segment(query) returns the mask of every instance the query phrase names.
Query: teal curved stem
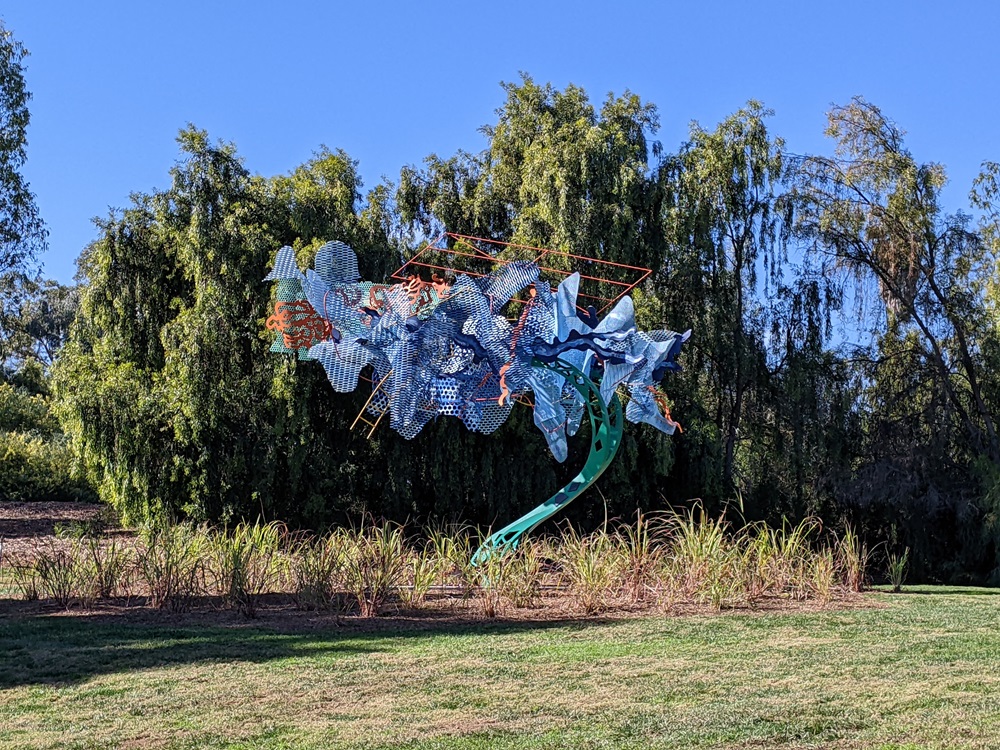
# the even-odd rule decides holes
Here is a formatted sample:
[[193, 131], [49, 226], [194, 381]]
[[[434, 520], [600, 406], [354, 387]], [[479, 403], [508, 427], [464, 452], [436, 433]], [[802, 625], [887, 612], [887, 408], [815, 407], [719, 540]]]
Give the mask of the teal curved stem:
[[597, 385], [577, 368], [559, 359], [550, 364], [537, 361], [532, 366], [547, 368], [563, 376], [582, 397], [588, 411], [591, 425], [591, 448], [584, 467], [571, 481], [540, 505], [510, 524], [495, 532], [481, 545], [472, 558], [473, 565], [484, 563], [495, 553], [515, 550], [522, 537], [566, 506], [594, 483], [611, 463], [620, 445], [623, 432], [623, 417], [621, 404], [616, 394], [612, 398], [610, 404], [605, 402]]

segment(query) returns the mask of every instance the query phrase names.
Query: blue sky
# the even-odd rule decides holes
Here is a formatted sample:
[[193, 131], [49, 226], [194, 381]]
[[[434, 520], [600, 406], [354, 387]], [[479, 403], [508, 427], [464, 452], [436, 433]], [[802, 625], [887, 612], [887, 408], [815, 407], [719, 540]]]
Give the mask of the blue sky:
[[80, 250], [96, 236], [91, 218], [127, 204], [129, 193], [168, 186], [168, 170], [177, 158], [176, 132], [189, 122], [237, 145], [250, 170], [267, 175], [288, 172], [322, 145], [346, 150], [359, 164], [367, 187], [430, 154], [481, 149], [486, 143], [476, 129], [495, 120], [494, 110], [504, 102], [500, 81], [517, 81], [519, 71], [560, 88], [574, 82], [599, 104], [609, 91], [631, 90], [658, 106], [662, 126], [657, 137], [669, 152], [679, 147], [692, 119], [710, 127], [753, 97], [777, 111], [771, 126], [795, 153], [832, 151], [823, 134], [826, 110], [860, 93], [908, 131], [907, 144], [918, 160], [943, 162], [952, 180], [945, 194], [948, 209], [966, 208], [968, 189], [983, 159], [1000, 160], [1000, 5], [984, 2], [757, 0], [750, 2], [496, 2], [257, 2], [52, 2], [45, 0], [4, 0], [0, 16], [30, 52], [26, 79], [33, 94], [26, 173], [50, 232], [50, 250], [43, 258], [45, 275], [70, 282]]

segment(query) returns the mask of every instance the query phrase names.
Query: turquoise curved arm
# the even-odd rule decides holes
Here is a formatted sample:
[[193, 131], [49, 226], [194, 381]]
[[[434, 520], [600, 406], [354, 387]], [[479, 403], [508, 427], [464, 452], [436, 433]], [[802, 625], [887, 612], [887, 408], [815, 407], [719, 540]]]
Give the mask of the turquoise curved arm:
[[481, 545], [472, 558], [473, 565], [478, 565], [488, 560], [493, 554], [502, 553], [516, 549], [522, 537], [563, 508], [593, 484], [610, 464], [616, 454], [621, 442], [623, 431], [622, 407], [617, 395], [612, 396], [610, 404], [605, 402], [597, 385], [579, 369], [561, 360], [557, 360], [553, 363], [545, 363], [535, 360], [533, 366], [549, 369], [563, 376], [582, 397], [590, 418], [591, 428], [591, 449], [585, 464], [577, 476], [540, 505], [515, 521], [494, 533]]

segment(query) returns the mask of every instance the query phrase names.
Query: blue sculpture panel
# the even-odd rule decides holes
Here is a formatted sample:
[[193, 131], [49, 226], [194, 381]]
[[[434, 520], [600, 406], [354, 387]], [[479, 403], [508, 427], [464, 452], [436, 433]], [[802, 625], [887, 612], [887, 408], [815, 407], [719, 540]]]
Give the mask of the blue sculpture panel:
[[[460, 273], [450, 285], [440, 278], [427, 283], [415, 276], [405, 282], [391, 285], [360, 281], [355, 251], [342, 242], [330, 242], [318, 250], [314, 269], [300, 272], [291, 247], [278, 250], [273, 270], [265, 279], [278, 282], [276, 311], [267, 325], [278, 333], [272, 351], [297, 352], [300, 357], [319, 361], [336, 392], [354, 391], [365, 367], [371, 365], [376, 396], [367, 407], [375, 416], [389, 411], [390, 426], [406, 438], [415, 437], [428, 422], [439, 416], [458, 417], [470, 430], [490, 434], [505, 422], [517, 397], [531, 392], [534, 402], [534, 421], [559, 462], [567, 457], [567, 438], [577, 431], [585, 408], [580, 395], [557, 371], [532, 365], [562, 360], [600, 384], [601, 395], [607, 402], [621, 388], [631, 396], [624, 414], [629, 421], [647, 423], [670, 435], [677, 429], [659, 384], [668, 371], [680, 369], [675, 360], [689, 334], [663, 330], [645, 332], [637, 330], [632, 300], [626, 296], [600, 321], [592, 307], [582, 314], [577, 306], [580, 274], [568, 275], [553, 292], [534, 263], [516, 260], [479, 279]], [[500, 312], [514, 298], [522, 302], [517, 321], [508, 321]]]

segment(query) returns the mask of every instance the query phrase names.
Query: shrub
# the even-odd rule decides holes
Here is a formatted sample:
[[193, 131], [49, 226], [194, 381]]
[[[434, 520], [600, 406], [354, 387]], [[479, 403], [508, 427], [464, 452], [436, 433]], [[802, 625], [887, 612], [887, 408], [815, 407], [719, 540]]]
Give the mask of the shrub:
[[81, 595], [89, 599], [100, 598], [109, 598], [126, 589], [132, 560], [132, 549], [113, 536], [109, 536], [105, 533], [108, 523], [107, 511], [111, 509], [106, 505], [101, 514], [83, 521], [73, 521], [67, 524], [56, 524], [55, 531], [57, 538], [69, 540], [82, 566], [81, 581], [87, 582], [92, 590], [81, 591]]
[[17, 387], [10, 383], [0, 381], [0, 432], [29, 433], [44, 437], [57, 433], [59, 428], [58, 422], [50, 408], [48, 399], [42, 395], [28, 393], [26, 389]]
[[25, 432], [0, 432], [0, 498], [13, 501], [94, 501], [97, 497], [89, 484], [73, 475], [71, 469], [74, 464], [74, 458], [66, 439], [60, 435], [45, 437]]

